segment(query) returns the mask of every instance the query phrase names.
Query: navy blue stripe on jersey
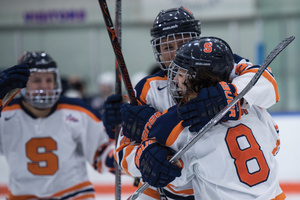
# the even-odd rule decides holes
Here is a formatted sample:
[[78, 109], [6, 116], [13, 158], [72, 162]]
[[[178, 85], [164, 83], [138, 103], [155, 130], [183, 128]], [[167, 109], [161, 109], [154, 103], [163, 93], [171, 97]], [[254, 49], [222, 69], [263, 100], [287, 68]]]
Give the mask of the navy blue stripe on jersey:
[[235, 64], [236, 63], [237, 65], [241, 60], [245, 59], [248, 63], [249, 61], [249, 59], [244, 58], [236, 54], [233, 54]]
[[99, 119], [101, 120], [101, 116], [99, 112], [95, 110], [89, 105], [82, 100], [83, 99], [75, 98], [70, 98], [63, 96], [61, 96], [58, 101], [56, 105], [57, 106], [59, 104], [66, 104], [79, 106], [88, 110], [92, 113]]
[[182, 119], [178, 116], [177, 105], [175, 105], [170, 108], [169, 108], [167, 112], [160, 116], [153, 125], [148, 137], [149, 138], [155, 137], [158, 142], [165, 145], [168, 138], [170, 134], [176, 125], [178, 125]]
[[69, 194], [61, 198], [60, 200], [64, 200], [71, 199], [79, 194], [92, 193], [94, 193], [95, 192], [93, 188], [87, 188], [89, 189], [85, 189], [83, 190], [77, 191], [71, 194]]
[[163, 78], [165, 75], [163, 71], [160, 71], [152, 75], [148, 76], [147, 76], [138, 82], [136, 86], [135, 85], [136, 96], [138, 100], [140, 100], [139, 98], [141, 95], [143, 88], [145, 84], [149, 78], [158, 77], [159, 77]]
[[21, 104], [21, 102], [22, 98], [20, 97], [16, 98], [15, 98], [11, 100], [8, 104], [8, 106], [14, 105], [17, 104]]
[[177, 195], [173, 193], [171, 193], [168, 191], [164, 189], [163, 190], [167, 197], [171, 198], [172, 199], [176, 199], [180, 200], [178, 199], [183, 200], [194, 200], [194, 196], [190, 195], [191, 196], [182, 197], [184, 196]]

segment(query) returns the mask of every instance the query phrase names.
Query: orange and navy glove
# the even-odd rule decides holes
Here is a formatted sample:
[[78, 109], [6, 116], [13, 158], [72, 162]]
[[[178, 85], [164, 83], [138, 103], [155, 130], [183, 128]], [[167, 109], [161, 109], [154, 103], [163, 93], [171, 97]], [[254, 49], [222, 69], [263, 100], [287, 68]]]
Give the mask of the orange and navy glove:
[[161, 116], [161, 112], [156, 110], [148, 105], [137, 106], [133, 106], [129, 104], [126, 103], [121, 106], [122, 120], [123, 133], [126, 137], [130, 138], [131, 141], [135, 141], [139, 144], [142, 140], [147, 138], [148, 134], [157, 118]]
[[174, 180], [177, 177], [181, 176], [181, 172], [183, 165], [182, 161], [179, 159], [176, 163], [172, 164], [168, 161], [174, 154], [170, 148], [160, 145], [156, 140], [148, 139], [141, 142], [136, 151], [135, 163], [137, 168], [141, 171], [143, 181], [148, 182], [151, 186], [158, 187], [164, 187]]
[[[216, 115], [226, 106], [237, 96], [237, 90], [234, 84], [224, 82], [220, 82], [215, 86], [201, 89], [196, 98], [191, 100], [178, 109], [180, 116], [183, 120], [182, 125], [184, 127], [190, 126], [189, 129], [192, 132], [197, 132]], [[241, 116], [241, 110], [240, 101], [232, 107], [228, 112], [220, 121], [235, 120], [239, 120]]]

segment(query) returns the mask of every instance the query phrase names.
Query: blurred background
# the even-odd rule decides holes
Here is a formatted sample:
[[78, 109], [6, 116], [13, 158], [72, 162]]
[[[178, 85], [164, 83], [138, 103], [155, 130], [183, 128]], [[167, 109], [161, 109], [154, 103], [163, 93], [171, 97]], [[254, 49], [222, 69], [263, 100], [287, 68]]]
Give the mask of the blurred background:
[[[153, 73], [157, 67], [150, 42], [151, 38], [150, 31], [154, 20], [160, 10], [174, 7], [183, 6], [192, 11], [195, 17], [201, 21], [202, 36], [214, 36], [222, 38], [229, 43], [235, 53], [250, 60], [253, 64], [261, 64], [266, 56], [284, 39], [292, 35], [297, 37], [270, 65], [277, 82], [281, 99], [276, 105], [272, 106], [269, 110], [280, 128], [281, 144], [281, 149], [277, 156], [279, 164], [279, 177], [282, 188], [288, 195], [289, 199], [300, 199], [300, 158], [298, 142], [300, 138], [299, 128], [297, 126], [300, 121], [300, 77], [300, 69], [298, 65], [300, 61], [300, 0], [294, 0], [138, 0], [123, 0], [122, 5], [122, 50], [132, 84], [135, 85], [142, 77]], [[96, 109], [100, 108], [104, 98], [113, 93], [115, 62], [115, 57], [99, 5], [97, 0], [0, 0], [0, 71], [16, 64], [19, 57], [24, 51], [44, 51], [50, 54], [57, 63], [63, 78], [64, 85], [68, 85], [67, 95], [84, 98]], [[92, 182], [102, 186], [109, 184], [113, 189], [114, 185], [114, 175], [100, 175], [90, 170]], [[3, 157], [0, 157], [0, 194], [8, 181], [8, 168]], [[106, 0], [113, 22], [115, 17], [115, 0]], [[132, 180], [124, 177], [126, 183], [131, 186]], [[134, 190], [129, 190], [129, 195]], [[6, 194], [7, 190], [1, 194]]]
[[[294, 35], [296, 40], [272, 62], [271, 67], [277, 81], [281, 98], [280, 102], [273, 106], [269, 111], [300, 111], [300, 105], [298, 101], [300, 94], [298, 87], [300, 84], [298, 63], [300, 63], [300, 0], [165, 0], [125, 0], [122, 5], [122, 50], [129, 73], [132, 78], [137, 73], [149, 74], [155, 64], [155, 60], [152, 50], [150, 32], [154, 19], [160, 10], [182, 5], [194, 13], [195, 18], [201, 20], [202, 36], [216, 36], [222, 38], [230, 44], [234, 52], [250, 60], [255, 64], [261, 64], [264, 59], [274, 47], [285, 38]], [[93, 95], [98, 92], [97, 79], [99, 74], [109, 71], [114, 72], [115, 63], [113, 51], [98, 2], [93, 0], [0, 0], [0, 69], [6, 68], [15, 65], [19, 56], [25, 51], [44, 50], [56, 60], [62, 75], [65, 79], [76, 76], [82, 79], [85, 95]], [[106, 0], [114, 22], [115, 12], [115, 0]]]

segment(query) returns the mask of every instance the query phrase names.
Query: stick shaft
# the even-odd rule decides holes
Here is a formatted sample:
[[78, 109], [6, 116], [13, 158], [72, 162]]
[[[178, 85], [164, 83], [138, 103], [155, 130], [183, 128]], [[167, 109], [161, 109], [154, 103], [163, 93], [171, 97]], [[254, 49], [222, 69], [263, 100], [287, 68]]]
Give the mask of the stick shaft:
[[116, 58], [118, 65], [118, 67], [122, 76], [127, 91], [131, 102], [134, 105], [138, 105], [136, 100], [134, 91], [131, 83], [126, 65], [124, 59], [118, 40], [111, 18], [107, 5], [106, 0], [98, 0], [103, 16], [106, 26], [111, 42]]
[[[116, 34], [118, 38], [118, 42], [121, 50], [121, 41], [122, 37], [121, 33], [122, 27], [121, 9], [122, 4], [121, 0], [116, 0], [115, 17], [116, 30]], [[116, 160], [115, 162], [115, 200], [121, 200], [121, 168], [118, 164]], [[122, 95], [121, 75], [119, 69], [118, 64], [116, 59], [115, 66], [115, 72], [116, 78], [115, 89], [115, 93], [121, 95]], [[118, 137], [120, 129], [120, 127], [121, 126], [117, 125], [115, 127], [115, 138], [116, 144], [117, 146]]]

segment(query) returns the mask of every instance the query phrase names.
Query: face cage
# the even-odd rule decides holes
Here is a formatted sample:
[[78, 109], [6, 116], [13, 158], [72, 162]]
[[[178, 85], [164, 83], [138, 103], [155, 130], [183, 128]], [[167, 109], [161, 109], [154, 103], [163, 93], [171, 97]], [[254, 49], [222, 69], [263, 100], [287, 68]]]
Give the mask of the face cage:
[[[151, 42], [155, 57], [158, 64], [161, 69], [161, 70], [166, 71], [168, 70], [167, 64], [169, 64], [173, 61], [172, 58], [171, 54], [173, 53], [175, 54], [178, 48], [179, 50], [180, 46], [177, 46], [177, 42], [179, 41], [183, 41], [183, 43], [189, 41], [194, 38], [199, 38], [200, 36], [201, 35], [195, 32], [184, 32], [182, 33], [170, 34], [166, 36], [164, 36], [154, 39], [151, 40]], [[162, 53], [161, 52], [161, 45], [163, 44], [167, 44], [170, 42], [175, 43], [176, 47], [174, 50], [170, 50], [163, 53], [166, 54], [168, 54], [169, 60], [165, 61]], [[162, 42], [162, 39], [166, 38], [167, 38], [166, 42]], [[178, 36], [181, 38], [176, 39], [176, 36]]]
[[27, 90], [27, 88], [22, 88], [21, 93], [27, 102], [33, 106], [33, 107], [43, 109], [50, 108], [56, 103], [59, 98], [62, 91], [62, 89], [59, 71], [55, 68], [50, 68], [48, 69], [30, 69], [31, 74], [32, 73], [47, 72], [53, 72], [56, 78], [55, 84], [55, 88], [52, 90]]
[[[173, 62], [172, 62], [169, 68], [168, 69], [168, 74], [167, 87], [168, 91], [172, 97], [174, 101], [178, 104], [181, 100], [182, 99], [185, 92], [186, 92], [186, 88], [184, 89], [180, 89], [178, 85], [179, 81], [174, 78], [178, 75], [184, 76], [187, 78], [191, 77], [190, 76], [187, 69], [181, 67]], [[180, 93], [181, 91], [181, 95]], [[184, 71], [181, 71], [182, 70]]]

